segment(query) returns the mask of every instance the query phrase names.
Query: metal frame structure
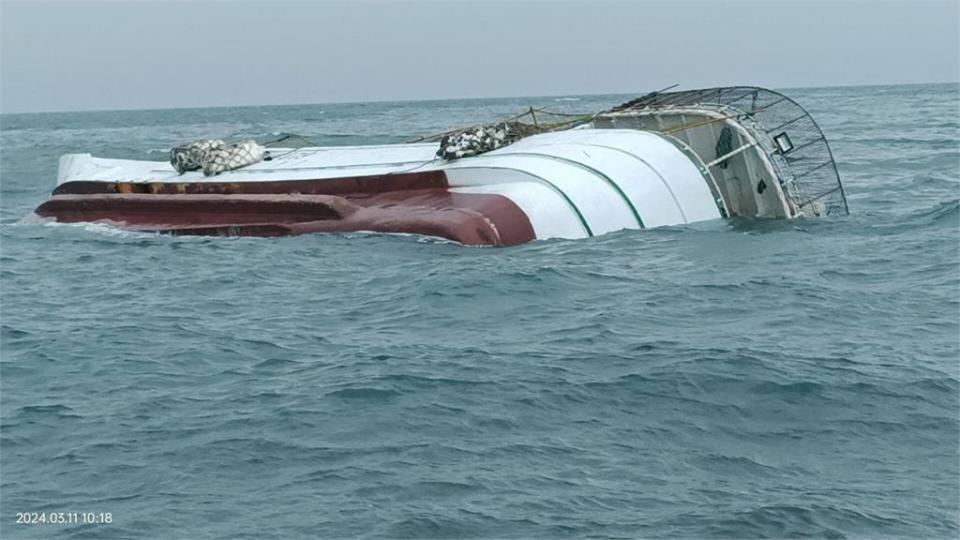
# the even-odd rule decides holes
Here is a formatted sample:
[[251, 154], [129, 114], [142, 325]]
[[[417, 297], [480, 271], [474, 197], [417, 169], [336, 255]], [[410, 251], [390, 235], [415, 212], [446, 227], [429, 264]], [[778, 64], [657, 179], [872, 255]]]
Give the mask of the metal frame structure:
[[[759, 147], [775, 171], [784, 194], [796, 208], [805, 214], [822, 215], [849, 214], [847, 201], [832, 152], [822, 130], [806, 110], [792, 99], [778, 92], [758, 87], [739, 86], [670, 92], [655, 92], [624, 103], [597, 116], [613, 118], [645, 115], [694, 109], [712, 112], [713, 119], [705, 122], [724, 122], [742, 127], [741, 132], [749, 142], [721, 155], [700, 155], [708, 175], [711, 169], [724, 163], [730, 158], [755, 146]], [[674, 134], [682, 130], [703, 126], [704, 121], [682, 126], [672, 126], [663, 130], [664, 134]]]

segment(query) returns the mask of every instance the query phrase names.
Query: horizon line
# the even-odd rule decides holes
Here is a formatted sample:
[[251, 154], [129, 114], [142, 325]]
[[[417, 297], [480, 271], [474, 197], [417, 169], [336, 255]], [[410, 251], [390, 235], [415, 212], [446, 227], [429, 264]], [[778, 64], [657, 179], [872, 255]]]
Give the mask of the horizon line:
[[[652, 91], [639, 93], [629, 92], [610, 92], [579, 94], [570, 93], [535, 95], [511, 95], [409, 99], [376, 99], [360, 101], [332, 101], [289, 103], [272, 103], [229, 105], [207, 105], [172, 107], [97, 109], [50, 110], [7, 112], [0, 110], [0, 115], [5, 116], [37, 114], [96, 113], [119, 112], [135, 112], [188, 110], [230, 108], [284, 107], [330, 105], [380, 104], [387, 103], [412, 103], [506, 99], [577, 97], [586, 97], [642, 95]], [[775, 86], [765, 87], [775, 90], [791, 90], [870, 87], [950, 85], [960, 85], [960, 80], [955, 81], [940, 81], [896, 83], [835, 84], [831, 85], [789, 86], [779, 87]], [[695, 88], [687, 88], [687, 90], [702, 88], [713, 88], [713, 86], [702, 86]], [[721, 85], [715, 87], [732, 86], [744, 86], [742, 85]]]

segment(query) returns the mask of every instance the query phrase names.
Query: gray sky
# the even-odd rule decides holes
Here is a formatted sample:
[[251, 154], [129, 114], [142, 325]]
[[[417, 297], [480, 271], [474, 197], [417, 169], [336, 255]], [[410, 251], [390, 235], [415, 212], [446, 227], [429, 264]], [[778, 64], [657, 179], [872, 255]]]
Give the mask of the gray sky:
[[640, 93], [678, 83], [684, 87], [749, 84], [773, 87], [949, 82], [960, 80], [960, 0], [864, 1], [765, 0], [718, 1], [436, 2], [198, 2], [52, 2], [0, 0], [0, 112], [13, 112], [180, 107], [603, 93]]

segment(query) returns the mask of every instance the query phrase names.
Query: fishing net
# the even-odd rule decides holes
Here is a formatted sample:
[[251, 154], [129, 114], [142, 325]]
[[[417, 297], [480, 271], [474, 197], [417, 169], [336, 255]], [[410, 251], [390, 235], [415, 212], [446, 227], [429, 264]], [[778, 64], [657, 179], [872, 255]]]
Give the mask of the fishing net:
[[524, 126], [517, 122], [502, 122], [497, 124], [476, 126], [443, 136], [440, 141], [440, 147], [436, 154], [437, 156], [448, 160], [477, 155], [508, 145], [525, 136]]
[[238, 169], [261, 161], [265, 155], [265, 148], [254, 141], [244, 141], [233, 144], [228, 144], [222, 140], [206, 139], [173, 148], [170, 154], [170, 164], [181, 174], [189, 171], [202, 170], [205, 176], [217, 175], [222, 172]]
[[527, 111], [492, 124], [484, 124], [451, 130], [442, 133], [415, 139], [410, 142], [439, 142], [438, 157], [449, 160], [478, 155], [506, 146], [523, 138], [540, 133], [565, 130], [590, 121], [593, 115], [558, 113], [530, 107]]

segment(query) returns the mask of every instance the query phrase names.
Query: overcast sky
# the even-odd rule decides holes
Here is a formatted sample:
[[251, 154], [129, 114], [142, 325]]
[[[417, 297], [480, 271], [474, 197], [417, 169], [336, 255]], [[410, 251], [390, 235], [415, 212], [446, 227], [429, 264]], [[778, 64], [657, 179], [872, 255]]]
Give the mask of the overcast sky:
[[960, 57], [960, 0], [860, 1], [847, 0], [675, 1], [385, 2], [203, 2], [117, 1], [113, 2], [0, 0], [0, 112], [124, 109], [476, 97], [645, 92], [678, 83], [683, 87], [750, 84], [780, 88], [786, 87], [959, 81]]

